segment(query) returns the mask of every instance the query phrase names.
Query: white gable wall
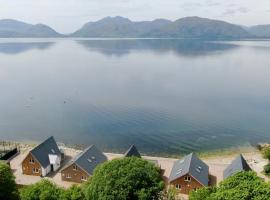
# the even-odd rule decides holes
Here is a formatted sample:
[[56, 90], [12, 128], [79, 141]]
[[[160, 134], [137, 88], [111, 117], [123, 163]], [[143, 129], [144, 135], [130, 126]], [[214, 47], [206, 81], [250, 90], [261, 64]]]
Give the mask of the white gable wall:
[[49, 172], [50, 174], [51, 169], [49, 164], [46, 168], [42, 168], [44, 167], [40, 168], [42, 169], [42, 176], [46, 176]]
[[54, 164], [53, 162], [53, 167], [54, 171], [58, 170], [60, 168], [61, 160], [61, 155], [57, 155], [57, 159], [56, 157]]
[[49, 165], [45, 168], [42, 167], [42, 176], [45, 176], [51, 172], [51, 165], [52, 163], [53, 167], [54, 171], [58, 170], [60, 168], [61, 164], [61, 155], [49, 155], [50, 165]]

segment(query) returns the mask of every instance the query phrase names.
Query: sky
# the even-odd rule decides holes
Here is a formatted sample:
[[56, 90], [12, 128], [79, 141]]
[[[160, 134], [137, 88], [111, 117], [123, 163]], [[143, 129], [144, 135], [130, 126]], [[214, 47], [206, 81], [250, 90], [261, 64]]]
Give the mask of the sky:
[[63, 33], [71, 33], [78, 29], [87, 22], [92, 21], [96, 21], [107, 16], [121, 16], [126, 17], [134, 21], [151, 20], [158, 18], [163, 18], [173, 20], [189, 16], [196, 16], [222, 20], [236, 24], [250, 26], [260, 24], [270, 24], [270, 0], [0, 0], [0, 19], [15, 19], [34, 24], [41, 23], [49, 25], [57, 31]]

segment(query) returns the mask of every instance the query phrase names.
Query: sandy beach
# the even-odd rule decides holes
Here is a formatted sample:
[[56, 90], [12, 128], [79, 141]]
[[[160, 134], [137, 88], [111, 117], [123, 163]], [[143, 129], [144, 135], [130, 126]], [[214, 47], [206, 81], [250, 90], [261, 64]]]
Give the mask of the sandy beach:
[[[213, 185], [217, 184], [223, 180], [223, 171], [231, 162], [239, 152], [224, 152], [224, 154], [210, 154], [207, 156], [201, 156], [202, 160], [209, 166], [210, 172], [210, 184]], [[22, 185], [27, 185], [35, 183], [41, 180], [41, 177], [28, 176], [22, 174], [21, 163], [28, 153], [35, 145], [34, 144], [18, 143], [16, 144], [19, 145], [21, 151], [20, 154], [13, 158], [10, 163], [15, 176], [17, 184]], [[244, 150], [244, 152], [241, 152], [247, 161], [250, 166], [259, 176], [263, 178], [267, 181], [270, 179], [262, 173], [264, 165], [267, 165], [267, 160], [263, 159], [261, 153], [255, 148], [250, 147], [250, 148]], [[67, 147], [60, 143], [60, 148], [65, 154], [65, 158], [61, 168], [56, 172], [51, 174], [46, 178], [54, 182], [58, 185], [67, 188], [74, 184], [69, 182], [62, 181], [60, 172], [63, 167], [76, 155], [82, 151], [74, 148]], [[173, 158], [155, 157], [147, 156], [143, 156], [143, 160], [144, 159], [151, 161], [156, 161], [162, 170], [162, 174], [166, 182], [171, 172], [172, 167], [174, 163], [177, 159]], [[109, 160], [123, 157], [123, 154], [105, 153]]]

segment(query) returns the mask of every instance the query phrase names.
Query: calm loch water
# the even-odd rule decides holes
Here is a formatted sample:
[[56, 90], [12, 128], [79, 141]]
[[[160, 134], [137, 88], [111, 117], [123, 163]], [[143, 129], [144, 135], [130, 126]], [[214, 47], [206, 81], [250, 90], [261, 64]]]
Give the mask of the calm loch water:
[[154, 154], [173, 154], [213, 150], [259, 142], [270, 141], [270, 41], [257, 41], [223, 42], [215, 43], [211, 42], [175, 40], [100, 40], [58, 39], [0, 39], [0, 139], [25, 140], [41, 140], [51, 135], [55, 136], [57, 140], [71, 144], [80, 144], [84, 145], [95, 144], [102, 149], [108, 151], [122, 152], [131, 144], [136, 144], [143, 153]]

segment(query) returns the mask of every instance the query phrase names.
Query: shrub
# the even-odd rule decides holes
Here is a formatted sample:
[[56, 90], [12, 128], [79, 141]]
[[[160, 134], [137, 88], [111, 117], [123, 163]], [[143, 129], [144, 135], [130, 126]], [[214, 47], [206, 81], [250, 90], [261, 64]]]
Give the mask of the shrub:
[[264, 166], [264, 171], [269, 177], [270, 175], [270, 163]]
[[20, 194], [21, 200], [59, 200], [63, 194], [65, 190], [57, 186], [53, 183], [45, 179], [33, 185], [32, 185], [24, 187], [20, 190]]
[[60, 199], [63, 200], [85, 200], [85, 195], [84, 195], [82, 187], [77, 185], [73, 185], [73, 186], [63, 192]]
[[210, 196], [212, 196], [210, 195], [216, 191], [216, 187], [205, 187], [207, 188], [202, 188], [196, 191], [191, 192], [189, 198], [189, 200], [211, 200]]
[[264, 147], [262, 150], [262, 153], [264, 158], [269, 160], [270, 162], [270, 146], [266, 146], [268, 147]]

